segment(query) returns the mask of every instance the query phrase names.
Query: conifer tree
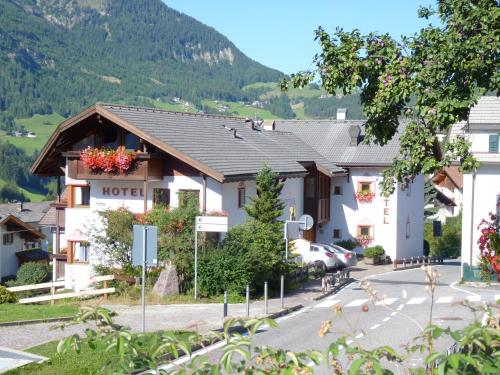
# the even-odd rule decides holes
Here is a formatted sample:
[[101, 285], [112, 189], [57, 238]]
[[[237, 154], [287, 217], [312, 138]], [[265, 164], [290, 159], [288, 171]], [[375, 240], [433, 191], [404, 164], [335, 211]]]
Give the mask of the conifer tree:
[[257, 197], [251, 198], [251, 203], [245, 206], [245, 210], [249, 216], [255, 220], [265, 224], [269, 224], [276, 223], [278, 218], [282, 215], [285, 206], [284, 202], [280, 199], [280, 194], [285, 184], [279, 180], [277, 173], [273, 172], [271, 168], [266, 165], [256, 176], [256, 183]]

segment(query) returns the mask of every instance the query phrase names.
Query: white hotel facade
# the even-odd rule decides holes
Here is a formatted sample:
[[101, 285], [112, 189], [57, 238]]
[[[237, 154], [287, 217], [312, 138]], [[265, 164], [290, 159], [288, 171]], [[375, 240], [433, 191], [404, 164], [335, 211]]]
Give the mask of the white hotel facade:
[[[382, 172], [399, 150], [397, 137], [384, 147], [363, 144], [362, 122], [338, 120], [309, 122], [303, 121], [276, 121], [271, 130], [265, 130], [245, 119], [230, 117], [169, 112], [155, 109], [103, 104], [96, 104], [59, 125], [33, 165], [32, 171], [39, 176], [57, 176], [65, 184], [67, 195], [65, 210], [64, 239], [56, 242], [56, 253], [66, 255], [65, 276], [68, 287], [80, 289], [85, 287], [92, 272], [92, 265], [100, 263], [102, 258], [89, 237], [88, 228], [96, 223], [100, 210], [125, 208], [135, 213], [143, 213], [161, 202], [177, 208], [182, 192], [189, 191], [197, 195], [201, 212], [224, 211], [228, 213], [230, 227], [248, 220], [242, 206], [248, 202], [248, 197], [255, 196], [255, 175], [266, 164], [277, 173], [284, 182], [282, 197], [287, 206], [282, 219], [288, 218], [292, 207], [297, 217], [303, 213], [311, 214], [315, 221], [314, 228], [300, 235], [312, 241], [327, 243], [359, 237], [371, 237], [370, 245], [382, 245], [392, 260], [421, 255], [423, 244], [423, 178], [419, 176], [405, 192], [399, 189], [387, 199], [382, 196], [378, 187]], [[94, 173], [84, 166], [79, 152], [89, 146], [117, 148], [121, 146], [138, 152], [134, 168], [127, 173]], [[361, 204], [355, 196], [360, 190], [372, 192], [373, 200]]]

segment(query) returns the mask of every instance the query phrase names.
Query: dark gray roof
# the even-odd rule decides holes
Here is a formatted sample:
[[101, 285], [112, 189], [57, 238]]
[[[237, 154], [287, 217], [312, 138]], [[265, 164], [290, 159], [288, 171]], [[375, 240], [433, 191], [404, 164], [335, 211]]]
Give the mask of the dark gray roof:
[[399, 152], [399, 133], [396, 133], [392, 140], [382, 147], [382, 146], [374, 144], [367, 144], [362, 141], [356, 146], [350, 146], [351, 140], [349, 133], [349, 128], [354, 125], [361, 127], [361, 140], [364, 135], [363, 120], [275, 120], [275, 131], [283, 131], [292, 132], [326, 158], [331, 162], [339, 166], [383, 166], [390, 165]]
[[[240, 176], [255, 175], [266, 163], [272, 170], [284, 175], [302, 175], [306, 173], [306, 169], [298, 162], [305, 158], [318, 158], [332, 172], [339, 172], [339, 168], [331, 163], [302, 142], [299, 138], [291, 134], [285, 136], [281, 134], [275, 134], [252, 127], [251, 123], [242, 118], [223, 116], [181, 113], [147, 108], [107, 104], [100, 104], [100, 106], [152, 137], [172, 147], [191, 158], [222, 174], [226, 180], [236, 179]], [[290, 150], [291, 143], [294, 149]], [[307, 161], [317, 161], [313, 159]]]
[[22, 205], [23, 207], [21, 212], [20, 208], [20, 204], [14, 203], [0, 204], [0, 219], [10, 215], [14, 216], [26, 223], [33, 223], [37, 224], [42, 218], [49, 209], [52, 201], [46, 201], [42, 202], [24, 202]]

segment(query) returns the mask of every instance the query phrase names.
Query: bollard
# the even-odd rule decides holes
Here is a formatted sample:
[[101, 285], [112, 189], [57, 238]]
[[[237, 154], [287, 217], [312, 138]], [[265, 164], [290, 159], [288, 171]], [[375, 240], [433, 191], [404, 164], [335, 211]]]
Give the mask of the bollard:
[[397, 268], [397, 261], [398, 260], [394, 259], [393, 264], [393, 270], [396, 270]]
[[406, 268], [406, 258], [403, 258], [403, 268]]
[[284, 275], [281, 275], [280, 286], [280, 297], [281, 309], [284, 309]]
[[227, 291], [224, 291], [224, 297], [223, 302], [224, 306], [223, 307], [223, 317], [226, 318], [228, 314], [228, 306], [227, 295]]
[[264, 312], [266, 316], [268, 313], [268, 283], [267, 280], [264, 284]]
[[250, 289], [248, 284], [246, 287], [246, 316], [249, 317], [250, 313]]
[[411, 266], [413, 266], [414, 261], [414, 257], [411, 257]]

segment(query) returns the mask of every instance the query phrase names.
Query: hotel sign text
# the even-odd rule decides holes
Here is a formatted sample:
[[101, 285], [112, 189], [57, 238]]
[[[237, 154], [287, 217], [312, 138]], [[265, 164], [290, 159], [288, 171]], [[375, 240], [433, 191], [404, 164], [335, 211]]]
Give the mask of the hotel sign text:
[[119, 187], [102, 187], [102, 195], [105, 196], [117, 196], [121, 195], [123, 196], [142, 197], [144, 196], [143, 192], [143, 188], [139, 188]]

